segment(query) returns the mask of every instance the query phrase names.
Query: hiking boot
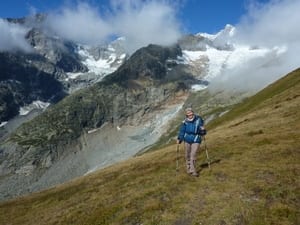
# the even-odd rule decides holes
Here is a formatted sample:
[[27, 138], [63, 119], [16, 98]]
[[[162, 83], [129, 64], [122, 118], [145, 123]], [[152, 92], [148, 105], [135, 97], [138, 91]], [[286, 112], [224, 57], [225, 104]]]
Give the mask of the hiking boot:
[[197, 177], [200, 175], [196, 172], [192, 172], [191, 175]]
[[187, 172], [188, 174], [192, 173], [190, 169], [190, 167], [191, 166], [187, 165]]

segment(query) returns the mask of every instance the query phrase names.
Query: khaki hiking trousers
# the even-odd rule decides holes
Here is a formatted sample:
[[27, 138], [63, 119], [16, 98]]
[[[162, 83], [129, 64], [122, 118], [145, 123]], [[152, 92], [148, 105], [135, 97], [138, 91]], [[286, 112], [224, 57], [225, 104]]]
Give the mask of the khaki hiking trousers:
[[197, 153], [199, 149], [200, 143], [194, 143], [190, 144], [186, 142], [185, 143], [185, 154], [186, 160], [187, 172], [190, 173], [197, 173], [196, 168], [196, 163]]

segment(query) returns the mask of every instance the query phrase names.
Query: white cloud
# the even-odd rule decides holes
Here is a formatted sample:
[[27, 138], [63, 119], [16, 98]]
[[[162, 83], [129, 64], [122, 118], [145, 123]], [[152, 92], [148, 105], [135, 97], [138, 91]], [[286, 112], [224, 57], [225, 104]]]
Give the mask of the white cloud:
[[176, 19], [176, 10], [171, 4], [156, 0], [146, 1], [138, 0], [134, 1], [130, 0], [115, 0], [111, 2], [111, 7], [107, 12], [100, 14], [99, 9], [85, 3], [78, 3], [75, 8], [68, 6], [63, 7], [59, 11], [50, 13], [46, 22], [47, 27], [59, 36], [77, 42], [88, 44], [101, 44], [113, 36], [126, 36], [128, 51], [131, 52], [141, 47], [151, 43], [166, 45], [174, 43], [180, 35], [180, 30], [179, 23]]
[[282, 76], [292, 71], [300, 66], [299, 51], [300, 53], [300, 31], [299, 27], [300, 15], [300, 0], [272, 0], [264, 4], [258, 4], [253, 1], [249, 8], [247, 15], [243, 16], [240, 23], [236, 25], [236, 31], [234, 39], [234, 43], [238, 45], [244, 45], [256, 47], [262, 49], [269, 49], [265, 55], [249, 61], [242, 66], [223, 71], [224, 73], [217, 78], [220, 80], [214, 80], [215, 85], [226, 87], [230, 89], [247, 90], [258, 90], [273, 82]]
[[28, 43], [25, 38], [25, 36], [28, 30], [24, 27], [20, 25], [7, 22], [6, 20], [0, 19], [0, 51], [15, 51], [20, 50], [22, 51], [29, 52], [32, 50], [30, 45]]
[[168, 45], [176, 42], [180, 35], [181, 35], [180, 30], [179, 23], [176, 19], [176, 12], [174, 8], [169, 4], [156, 1], [149, 1], [143, 4], [139, 1], [116, 1], [114, 3], [114, 13], [115, 17], [111, 19], [112, 25], [115, 29], [116, 33], [122, 36], [126, 37], [129, 50], [134, 50], [150, 43], [155, 44]]
[[299, 12], [300, 8], [300, 0], [272, 0], [266, 4], [254, 4], [252, 3], [249, 7], [248, 14], [243, 17], [240, 22], [237, 26], [237, 34], [239, 40], [258, 45], [268, 46], [272, 46], [280, 44], [285, 44], [289, 43], [291, 44], [300, 42], [300, 31], [299, 26], [300, 16]]
[[84, 3], [79, 3], [75, 8], [69, 7], [65, 7], [57, 12], [53, 12], [48, 15], [46, 22], [46, 26], [59, 36], [60, 36], [66, 39], [87, 44], [93, 44], [102, 43], [108, 37], [111, 32], [111, 29], [109, 25], [106, 21], [102, 19], [97, 10], [89, 5]]

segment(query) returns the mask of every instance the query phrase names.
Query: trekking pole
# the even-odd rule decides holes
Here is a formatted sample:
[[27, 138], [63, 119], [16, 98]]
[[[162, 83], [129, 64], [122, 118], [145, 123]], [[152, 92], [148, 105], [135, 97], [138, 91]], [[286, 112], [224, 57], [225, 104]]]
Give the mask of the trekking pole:
[[207, 160], [209, 168], [210, 170], [210, 159], [208, 155], [208, 151], [205, 139], [205, 136], [203, 136], [203, 140], [206, 153]]
[[179, 168], [179, 144], [177, 144], [176, 153], [176, 174], [178, 172]]

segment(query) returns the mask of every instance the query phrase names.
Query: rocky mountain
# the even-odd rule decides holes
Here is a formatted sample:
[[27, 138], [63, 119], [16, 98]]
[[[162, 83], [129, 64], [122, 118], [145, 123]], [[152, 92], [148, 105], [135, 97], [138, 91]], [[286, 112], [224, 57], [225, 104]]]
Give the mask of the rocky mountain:
[[[126, 225], [133, 224], [205, 224], [209, 225], [222, 224], [279, 224], [292, 225], [299, 224], [299, 191], [300, 127], [300, 68], [289, 74], [236, 106], [229, 112], [207, 126], [208, 132], [205, 142], [201, 146], [197, 161], [197, 169], [201, 176], [195, 178], [186, 173], [183, 145], [179, 145], [179, 151], [176, 155], [177, 146], [174, 142], [153, 152], [146, 153], [138, 157], [134, 157], [93, 173], [47, 190], [9, 201], [0, 203], [0, 223], [15, 225], [19, 224], [30, 225], [37, 223], [41, 225], [58, 224], [87, 224], [92, 225], [101, 224], [105, 225], [118, 224]], [[208, 152], [209, 160], [206, 159], [205, 148]]]
[[38, 100], [43, 102], [56, 103], [64, 97], [78, 89], [86, 87], [102, 79], [104, 75], [113, 72], [127, 57], [122, 47], [122, 39], [119, 39], [109, 44], [101, 46], [84, 46], [79, 44], [64, 40], [54, 35], [47, 33], [41, 26], [45, 16], [43, 15], [38, 15], [34, 18], [8, 19], [5, 22], [9, 24], [18, 24], [26, 28], [28, 31], [25, 37], [31, 48], [30, 52], [25, 52], [18, 50], [0, 52], [0, 87], [1, 91], [0, 98], [0, 124], [11, 119], [19, 114], [20, 108]]
[[[99, 46], [92, 46], [84, 45], [65, 40], [57, 36], [46, 31], [42, 25], [45, 18], [44, 14], [39, 14], [33, 17], [18, 19], [7, 19], [7, 23], [21, 25], [27, 29], [26, 40], [31, 47], [31, 52], [24, 53], [20, 51], [14, 52], [1, 52], [0, 75], [1, 89], [3, 93], [0, 97], [2, 103], [0, 109], [0, 123], [2, 126], [9, 120], [14, 118], [23, 107], [28, 105], [35, 101], [54, 103], [60, 100], [68, 94], [102, 80], [105, 76], [115, 71], [129, 56], [126, 52], [126, 38], [118, 38], [110, 43]], [[238, 67], [240, 63], [246, 63], [254, 59], [260, 59], [258, 67], [264, 67], [266, 63], [276, 59], [281, 49], [270, 49], [258, 48], [254, 49], [248, 46], [242, 46], [234, 44], [231, 38], [234, 34], [235, 28], [228, 24], [224, 29], [214, 35], [200, 33], [195, 35], [185, 35], [178, 42], [183, 54], [174, 61], [185, 66], [179, 74], [191, 74], [199, 79], [192, 88], [198, 90], [206, 87], [209, 82], [214, 78], [219, 76], [227, 70]], [[54, 83], [58, 83], [50, 90], [44, 91], [36, 91], [34, 87], [41, 87], [40, 83], [42, 79], [37, 78], [43, 73], [47, 75], [47, 79], [52, 79]], [[22, 71], [28, 71], [31, 67], [30, 75], [22, 76]], [[24, 93], [23, 89], [27, 89], [27, 93]], [[12, 93], [18, 93], [16, 96]], [[18, 84], [11, 84], [18, 82]]]
[[[1, 122], [6, 121], [19, 114], [20, 107], [30, 103], [35, 100], [38, 100], [55, 103], [61, 99], [66, 95], [63, 85], [54, 77], [56, 69], [52, 64], [45, 62], [44, 58], [37, 55], [22, 55], [7, 53], [0, 53], [0, 64], [1, 78], [0, 82], [1, 88], [1, 92], [0, 96], [1, 100], [1, 108], [0, 116]], [[34, 63], [46, 66], [42, 69], [38, 68], [32, 65]]]
[[[190, 90], [198, 91], [206, 88], [210, 83], [227, 71], [254, 59], [261, 59], [256, 66], [261, 67], [278, 55], [279, 49], [261, 49], [235, 45], [229, 41], [234, 32], [234, 27], [228, 25], [216, 35], [200, 34], [183, 36], [174, 46], [151, 45], [139, 49], [131, 55], [125, 53], [126, 38], [119, 38], [109, 44], [98, 46], [89, 46], [71, 42], [45, 32], [39, 25], [43, 20], [43, 15], [38, 15], [32, 22], [25, 19], [8, 20], [9, 23], [17, 23], [28, 28], [26, 39], [32, 48], [31, 52], [1, 52], [0, 71], [1, 75], [0, 86], [0, 133], [1, 137], [0, 152], [0, 199], [6, 199], [43, 189], [85, 174], [136, 154], [154, 144], [168, 128], [168, 122], [174, 119], [184, 104], [189, 104], [194, 101], [202, 105], [201, 111], [206, 113], [207, 117], [216, 115], [217, 107], [219, 114], [226, 112], [226, 107], [241, 100], [245, 93], [231, 93], [225, 97], [221, 89], [219, 96], [207, 94], [191, 99]], [[34, 106], [43, 109], [29, 113]], [[15, 117], [19, 112], [23, 115]], [[44, 112], [44, 107], [48, 107]]]
[[[148, 146], [155, 141], [162, 131], [154, 132], [157, 127], [162, 128], [161, 121], [156, 118], [156, 114], [167, 115], [175, 111], [181, 103], [175, 100], [188, 88], [188, 83], [195, 79], [191, 76], [178, 76], [177, 70], [185, 66], [174, 62], [182, 53], [179, 46], [165, 47], [150, 45], [137, 51], [116, 71], [105, 77], [103, 81], [99, 82], [88, 88], [82, 89], [65, 98], [28, 123], [22, 124], [1, 146], [1, 165], [0, 170], [2, 179], [0, 186], [2, 198], [8, 198], [9, 196], [38, 190], [67, 180], [82, 175], [102, 163], [105, 155], [110, 154], [112, 159], [117, 159], [113, 154], [113, 149], [117, 152], [121, 150], [121, 146], [132, 141], [131, 154], [136, 154], [147, 142]], [[128, 155], [127, 149], [123, 149], [125, 155]], [[117, 140], [121, 137], [129, 140]], [[113, 137], [107, 137], [108, 133]]]

